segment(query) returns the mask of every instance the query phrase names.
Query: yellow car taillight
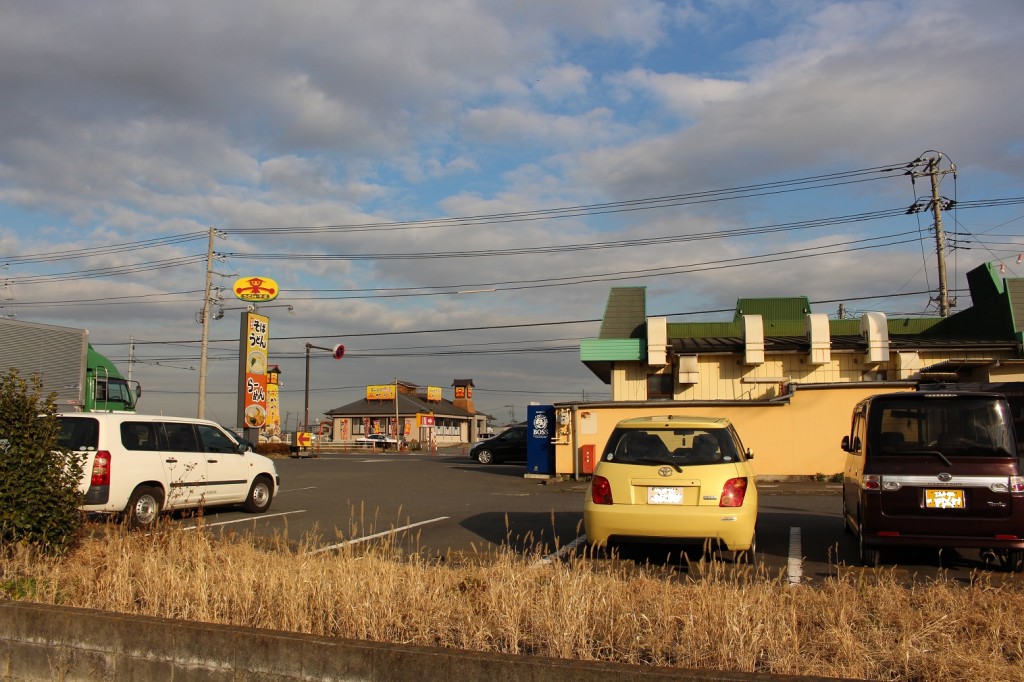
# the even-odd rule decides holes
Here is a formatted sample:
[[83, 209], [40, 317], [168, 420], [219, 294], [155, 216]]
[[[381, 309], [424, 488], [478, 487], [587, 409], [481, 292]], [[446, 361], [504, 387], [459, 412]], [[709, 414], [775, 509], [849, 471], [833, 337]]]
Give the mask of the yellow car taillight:
[[747, 488], [748, 482], [747, 477], [729, 479], [725, 484], [720, 499], [719, 507], [737, 507], [742, 506]]
[[591, 485], [591, 490], [592, 500], [594, 504], [610, 505], [613, 504], [612, 493], [610, 484], [608, 480], [601, 476], [594, 476]]

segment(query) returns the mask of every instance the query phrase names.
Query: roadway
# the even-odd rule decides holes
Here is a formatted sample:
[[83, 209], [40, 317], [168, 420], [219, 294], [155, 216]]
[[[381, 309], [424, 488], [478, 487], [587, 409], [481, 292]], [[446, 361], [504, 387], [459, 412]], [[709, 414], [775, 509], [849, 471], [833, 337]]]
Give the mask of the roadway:
[[[523, 464], [482, 466], [456, 451], [434, 455], [369, 452], [323, 455], [313, 458], [275, 460], [282, 482], [268, 513], [254, 516], [233, 508], [206, 509], [202, 521], [208, 527], [282, 536], [314, 553], [357, 549], [387, 540], [403, 550], [455, 560], [485, 561], [488, 553], [506, 547], [540, 561], [556, 561], [583, 550], [582, 508], [588, 482], [574, 480], [554, 482], [524, 477]], [[813, 584], [846, 569], [859, 570], [856, 541], [842, 530], [839, 484], [759, 482], [760, 504], [757, 531], [757, 566], [771, 576], [782, 576], [793, 584]], [[968, 583], [975, 571], [987, 569], [976, 552], [944, 552], [921, 550], [884, 554], [882, 567], [913, 580], [941, 575]], [[618, 558], [599, 552], [597, 561], [659, 564], [681, 574], [695, 574], [698, 569], [687, 561], [687, 554], [654, 544], [622, 551]], [[174, 521], [186, 527], [195, 526], [196, 518], [179, 514]], [[995, 581], [1021, 581], [1021, 577], [992, 571]], [[723, 560], [733, 562], [731, 553], [725, 552]]]

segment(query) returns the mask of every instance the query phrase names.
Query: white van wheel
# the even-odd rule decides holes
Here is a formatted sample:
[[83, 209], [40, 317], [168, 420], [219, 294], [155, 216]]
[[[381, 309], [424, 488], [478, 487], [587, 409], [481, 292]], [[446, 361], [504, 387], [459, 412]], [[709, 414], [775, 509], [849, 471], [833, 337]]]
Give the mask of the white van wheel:
[[272, 483], [267, 476], [261, 475], [254, 480], [243, 506], [244, 510], [250, 513], [263, 513], [268, 509], [271, 503], [273, 495], [273, 490]]
[[126, 522], [131, 529], [149, 529], [155, 525], [161, 512], [163, 501], [163, 495], [159, 489], [149, 486], [139, 486], [133, 492], [125, 511]]

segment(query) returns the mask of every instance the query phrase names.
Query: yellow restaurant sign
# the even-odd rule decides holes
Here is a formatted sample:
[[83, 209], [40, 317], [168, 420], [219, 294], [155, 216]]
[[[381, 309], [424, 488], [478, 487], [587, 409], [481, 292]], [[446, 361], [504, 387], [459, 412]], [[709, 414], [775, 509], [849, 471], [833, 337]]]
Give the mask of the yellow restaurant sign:
[[240, 341], [240, 378], [241, 416], [240, 421], [246, 429], [263, 427], [267, 421], [267, 381], [269, 338], [269, 317], [246, 311], [242, 316], [242, 337]]
[[368, 385], [366, 388], [366, 400], [395, 400], [395, 384], [389, 384], [387, 385]]
[[428, 386], [427, 391], [426, 398], [428, 402], [440, 402], [442, 399], [442, 387]]
[[243, 277], [236, 280], [232, 287], [233, 291], [237, 298], [243, 301], [260, 303], [274, 300], [278, 295], [280, 290], [275, 280], [265, 277], [252, 276], [250, 277]]

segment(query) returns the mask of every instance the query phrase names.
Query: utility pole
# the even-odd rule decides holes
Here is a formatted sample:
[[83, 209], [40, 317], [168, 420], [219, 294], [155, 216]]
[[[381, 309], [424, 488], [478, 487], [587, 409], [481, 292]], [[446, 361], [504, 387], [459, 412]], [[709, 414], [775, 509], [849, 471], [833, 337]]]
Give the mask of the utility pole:
[[127, 378], [129, 382], [132, 380], [132, 374], [133, 366], [135, 362], [135, 346], [134, 335], [130, 335], [129, 351], [128, 368], [128, 374]]
[[[939, 169], [939, 163], [944, 153], [932, 151], [924, 154], [909, 165], [911, 169], [908, 173], [913, 181], [919, 177], [929, 176], [930, 180], [931, 198], [927, 201], [917, 201], [908, 209], [907, 214], [919, 213], [930, 208], [933, 214], [937, 257], [939, 295], [938, 300], [940, 316], [948, 317], [950, 313], [950, 302], [949, 298], [945, 254], [945, 242], [942, 225], [942, 210], [951, 208], [956, 202], [944, 198], [939, 195], [939, 181], [941, 176], [950, 173], [956, 174], [956, 166], [950, 160], [948, 169]], [[930, 153], [935, 156], [925, 159], [924, 155]], [[919, 167], [924, 163], [924, 170], [912, 170]]]
[[197, 418], [203, 419], [205, 415], [205, 404], [207, 361], [211, 299], [214, 236], [215, 230], [211, 225], [209, 231], [203, 308], [201, 314], [202, 333], [201, 338], [201, 352], [199, 382], [199, 390], [197, 414]]
[[199, 374], [199, 391], [197, 413], [197, 417], [201, 419], [205, 417], [205, 400], [207, 372], [207, 357], [212, 300], [211, 296], [212, 288], [213, 263], [216, 257], [213, 248], [215, 237], [226, 238], [226, 233], [218, 232], [212, 225], [209, 230], [203, 309], [197, 314], [197, 320], [202, 326], [200, 367]]

